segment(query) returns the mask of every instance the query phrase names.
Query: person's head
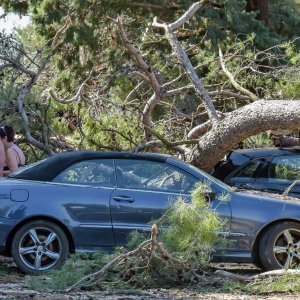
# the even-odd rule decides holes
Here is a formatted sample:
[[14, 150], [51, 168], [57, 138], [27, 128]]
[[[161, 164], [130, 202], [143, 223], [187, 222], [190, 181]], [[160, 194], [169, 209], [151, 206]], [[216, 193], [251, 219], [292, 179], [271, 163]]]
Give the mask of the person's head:
[[15, 134], [14, 129], [10, 126], [0, 126], [0, 137], [4, 145], [4, 147], [7, 143], [14, 142], [14, 138]]

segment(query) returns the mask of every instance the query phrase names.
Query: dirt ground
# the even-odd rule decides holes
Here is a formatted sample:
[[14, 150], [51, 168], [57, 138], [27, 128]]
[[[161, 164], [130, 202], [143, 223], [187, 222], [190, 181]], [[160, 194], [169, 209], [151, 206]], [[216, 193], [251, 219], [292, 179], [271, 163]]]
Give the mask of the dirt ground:
[[[256, 299], [277, 300], [286, 299], [284, 300], [300, 299], [300, 295], [284, 293], [260, 294], [253, 295], [244, 293], [231, 291], [227, 293], [221, 292], [216, 288], [216, 291], [210, 291], [196, 292], [189, 288], [155, 289], [146, 290], [139, 294], [131, 294], [128, 292], [124, 292], [86, 291], [75, 291], [67, 294], [54, 292], [40, 292], [28, 289], [26, 285], [26, 276], [19, 271], [13, 262], [12, 259], [0, 256], [0, 299], [45, 300], [65, 300], [69, 299], [84, 300], [98, 299], [113, 300], [141, 300], [162, 299], [166, 300], [173, 299], [202, 299], [213, 300], [217, 299], [230, 300], [252, 300]], [[259, 272], [259, 270], [250, 265], [231, 265], [225, 264], [223, 265], [213, 265], [215, 267], [245, 275], [251, 275]]]

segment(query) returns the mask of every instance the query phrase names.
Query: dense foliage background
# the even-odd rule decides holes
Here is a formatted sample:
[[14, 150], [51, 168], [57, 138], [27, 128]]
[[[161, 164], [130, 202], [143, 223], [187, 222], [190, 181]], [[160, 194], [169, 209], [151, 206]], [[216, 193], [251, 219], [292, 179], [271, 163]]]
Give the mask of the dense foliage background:
[[[26, 99], [24, 106], [29, 119], [32, 136], [41, 141], [49, 143], [54, 152], [69, 148], [108, 150], [126, 150], [134, 148], [144, 142], [143, 129], [140, 123], [140, 116], [146, 101], [150, 98], [152, 91], [138, 75], [135, 61], [122, 44], [117, 28], [110, 20], [121, 14], [129, 38], [136, 45], [155, 69], [162, 83], [179, 76], [182, 70], [168, 43], [159, 30], [149, 27], [155, 15], [162, 21], [173, 22], [195, 1], [186, 0], [160, 1], [53, 0], [1, 0], [0, 5], [7, 11], [30, 15], [33, 23], [11, 37], [2, 32], [0, 38], [0, 52], [27, 66], [34, 66], [33, 58], [41, 62], [49, 49], [49, 42], [66, 22], [67, 27], [54, 54]], [[217, 0], [203, 6], [191, 20], [175, 33], [179, 39], [208, 91], [217, 93], [212, 98], [221, 115], [247, 104], [249, 99], [228, 96], [217, 92], [223, 90], [234, 90], [232, 84], [221, 70], [217, 47], [222, 48], [227, 66], [238, 82], [260, 98], [269, 99], [300, 99], [300, 76], [299, 72], [300, 58], [300, 10], [298, 1], [286, 0], [280, 1], [274, 0], [254, 1]], [[207, 115], [200, 99], [194, 92], [186, 91], [162, 102], [155, 110], [153, 116], [155, 130], [171, 141], [183, 140], [191, 128], [206, 121]], [[25, 81], [25, 74], [15, 69], [0, 69], [1, 74], [0, 101], [0, 122], [7, 124], [13, 124], [19, 133], [19, 141], [26, 150], [30, 162], [40, 158], [45, 154], [23, 138], [23, 122], [16, 107], [16, 100]], [[58, 103], [47, 91], [50, 87], [59, 98], [66, 99], [75, 95], [84, 80], [90, 87], [84, 91], [89, 101], [79, 100], [66, 104]], [[266, 140], [260, 137], [246, 141], [248, 145], [266, 144]], [[181, 76], [176, 88], [188, 85], [190, 80], [185, 76]]]

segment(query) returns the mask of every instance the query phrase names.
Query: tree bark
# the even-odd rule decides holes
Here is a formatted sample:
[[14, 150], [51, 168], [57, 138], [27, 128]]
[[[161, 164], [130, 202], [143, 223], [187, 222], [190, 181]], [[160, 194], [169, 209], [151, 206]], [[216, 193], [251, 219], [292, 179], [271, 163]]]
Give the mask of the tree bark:
[[268, 0], [247, 0], [247, 5], [246, 10], [250, 12], [251, 11], [259, 11], [258, 18], [258, 19], [263, 21], [266, 27], [267, 25], [268, 27]]
[[220, 122], [214, 125], [212, 129], [208, 132], [199, 140], [199, 144], [192, 150], [189, 157], [189, 161], [196, 166], [206, 171], [210, 171], [218, 162], [222, 157], [232, 149], [232, 147], [248, 137], [267, 130], [283, 129], [287, 129], [292, 131], [300, 129], [300, 101], [298, 100], [293, 101], [273, 100], [259, 100], [243, 107], [229, 114]]

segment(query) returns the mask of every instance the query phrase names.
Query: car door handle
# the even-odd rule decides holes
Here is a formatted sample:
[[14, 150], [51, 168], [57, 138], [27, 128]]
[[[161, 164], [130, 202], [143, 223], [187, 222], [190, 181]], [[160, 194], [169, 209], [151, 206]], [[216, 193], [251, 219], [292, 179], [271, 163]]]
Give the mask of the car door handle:
[[118, 202], [126, 202], [133, 203], [135, 201], [132, 197], [124, 196], [117, 196], [113, 197], [113, 201], [114, 200]]

